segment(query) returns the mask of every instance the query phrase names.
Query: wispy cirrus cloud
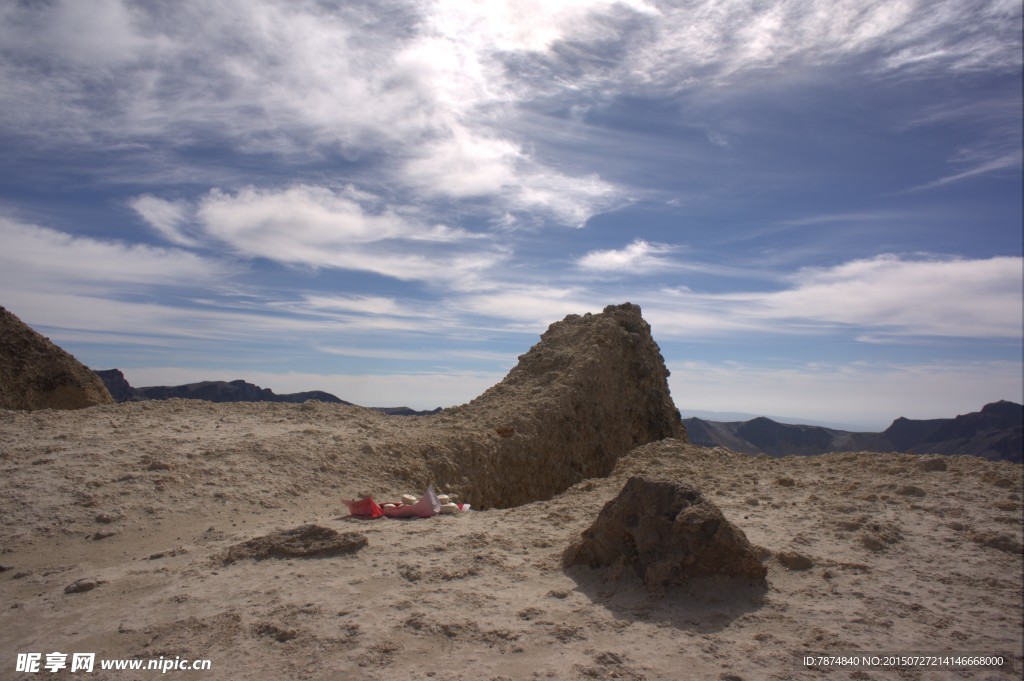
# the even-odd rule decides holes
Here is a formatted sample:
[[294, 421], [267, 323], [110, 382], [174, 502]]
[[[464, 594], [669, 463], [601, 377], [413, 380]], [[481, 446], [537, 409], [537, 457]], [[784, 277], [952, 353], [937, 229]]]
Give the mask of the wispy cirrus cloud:
[[865, 59], [858, 67], [880, 72], [1015, 69], [1020, 63], [1019, 5], [998, 0], [967, 5], [952, 1], [933, 3], [926, 8], [911, 0], [866, 3], [855, 0], [797, 3], [705, 0], [682, 7], [663, 7], [644, 45], [630, 54], [635, 71], [649, 82], [664, 85], [674, 82], [684, 89], [702, 82], [722, 82], [769, 71], [784, 64], [790, 69], [829, 66], [845, 59]]
[[961, 169], [930, 182], [907, 189], [905, 193], [924, 191], [940, 187], [995, 172], [1020, 169], [1024, 160], [1024, 155], [1019, 147], [1014, 149], [993, 155], [975, 150], [963, 150], [950, 161]]
[[531, 107], [594, 105], [648, 89], [712, 88], [785, 65], [787, 69], [830, 68], [846, 59], [861, 72], [940, 72], [1020, 68], [1019, 3], [992, 0], [968, 5], [950, 0], [922, 6], [908, 0], [864, 4], [856, 0], [799, 3], [704, 0], [682, 6], [638, 0], [540, 3], [529, 0], [477, 3], [416, 1], [375, 4], [230, 0], [215, 4], [186, 0], [169, 7], [104, 0], [84, 12], [77, 2], [7, 4], [0, 12], [0, 81], [1, 129], [48, 144], [68, 144], [85, 149], [127, 144], [151, 156], [222, 144], [241, 154], [266, 153], [299, 157], [338, 155], [365, 163], [370, 177], [428, 198], [470, 203], [475, 212], [578, 226], [596, 214], [627, 201], [631, 191], [592, 171], [552, 162], [542, 150], [559, 142], [556, 132], [546, 134], [529, 121]]

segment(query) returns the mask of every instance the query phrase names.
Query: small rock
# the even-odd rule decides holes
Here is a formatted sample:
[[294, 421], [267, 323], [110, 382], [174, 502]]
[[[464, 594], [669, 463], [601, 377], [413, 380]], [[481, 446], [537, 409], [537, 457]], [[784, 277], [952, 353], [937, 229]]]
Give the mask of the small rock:
[[792, 487], [796, 484], [794, 478], [785, 477], [781, 477], [776, 479], [775, 483], [780, 486], [787, 487]]
[[600, 653], [595, 657], [595, 661], [603, 665], [621, 665], [625, 662], [622, 656], [612, 651], [606, 651], [601, 653]]
[[71, 594], [88, 592], [96, 588], [106, 581], [89, 578], [81, 578], [64, 588], [64, 594]]
[[861, 535], [860, 542], [863, 547], [876, 552], [881, 551], [885, 548], [886, 544], [878, 537], [872, 534], [866, 533]]
[[860, 544], [869, 550], [878, 552], [884, 550], [888, 547], [902, 540], [902, 535], [898, 528], [890, 523], [873, 521], [866, 523], [863, 531], [860, 536]]
[[283, 629], [271, 623], [261, 623], [254, 628], [255, 634], [268, 637], [278, 642], [285, 643], [298, 637], [298, 631], [291, 629]]
[[403, 564], [398, 567], [399, 574], [405, 579], [410, 582], [416, 582], [423, 578], [422, 572], [419, 568], [413, 565]]
[[800, 553], [783, 551], [776, 554], [779, 563], [788, 569], [801, 571], [810, 569], [814, 566], [814, 562], [808, 557]]
[[938, 457], [928, 457], [920, 460], [918, 464], [919, 469], [926, 472], [948, 471], [948, 463], [944, 458]]
[[846, 519], [836, 521], [836, 526], [841, 529], [847, 531], [854, 531], [860, 529], [866, 520], [865, 516], [860, 518]]
[[904, 496], [925, 497], [926, 493], [922, 488], [912, 485], [900, 485], [895, 491], [896, 494]]
[[977, 532], [970, 538], [974, 543], [1008, 553], [1017, 555], [1022, 553], [1022, 546], [1020, 542], [1006, 534], [1001, 534], [990, 532]]

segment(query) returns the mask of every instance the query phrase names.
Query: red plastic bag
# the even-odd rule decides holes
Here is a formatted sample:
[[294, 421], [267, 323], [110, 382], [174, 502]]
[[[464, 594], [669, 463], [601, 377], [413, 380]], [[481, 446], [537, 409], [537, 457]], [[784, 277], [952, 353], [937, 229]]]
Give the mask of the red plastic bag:
[[382, 510], [378, 504], [374, 502], [371, 497], [357, 500], [342, 500], [349, 509], [351, 515], [356, 517], [369, 518], [378, 518], [383, 516]]

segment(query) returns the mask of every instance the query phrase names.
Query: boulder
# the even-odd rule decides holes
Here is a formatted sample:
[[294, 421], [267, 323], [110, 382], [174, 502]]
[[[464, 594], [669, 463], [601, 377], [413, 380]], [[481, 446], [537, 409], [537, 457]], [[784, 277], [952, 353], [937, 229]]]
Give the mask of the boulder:
[[595, 521], [563, 554], [563, 566], [583, 564], [595, 568], [605, 566], [631, 566], [648, 587], [659, 588], [682, 584], [695, 577], [720, 576], [743, 578], [764, 584], [767, 571], [743, 531], [725, 519], [720, 510], [696, 488], [684, 483], [635, 476], [630, 478], [617, 497], [605, 505]]
[[78, 409], [96, 405], [113, 403], [113, 399], [101, 379], [71, 355], [34, 330], [9, 311], [0, 306], [0, 408], [16, 410], [57, 409]]

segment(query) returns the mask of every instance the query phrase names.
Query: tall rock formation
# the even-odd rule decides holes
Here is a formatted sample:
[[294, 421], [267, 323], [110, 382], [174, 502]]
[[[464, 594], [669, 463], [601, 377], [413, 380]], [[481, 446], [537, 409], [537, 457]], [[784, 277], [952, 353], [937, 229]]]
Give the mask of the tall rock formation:
[[114, 402], [101, 379], [71, 355], [31, 328], [6, 309], [0, 306], [0, 408], [16, 410], [55, 409], [76, 409]]
[[481, 428], [485, 437], [467, 437], [429, 447], [426, 453], [435, 480], [445, 488], [456, 489], [475, 503], [487, 506], [508, 507], [553, 496], [584, 478], [608, 475], [618, 458], [637, 446], [666, 438], [685, 439], [686, 433], [679, 413], [671, 398], [667, 381], [669, 372], [638, 305], [627, 304], [606, 307], [602, 314], [571, 315], [549, 327], [536, 345], [523, 355], [505, 379], [468, 404], [441, 412], [452, 420], [457, 433], [461, 422], [479, 433]]

